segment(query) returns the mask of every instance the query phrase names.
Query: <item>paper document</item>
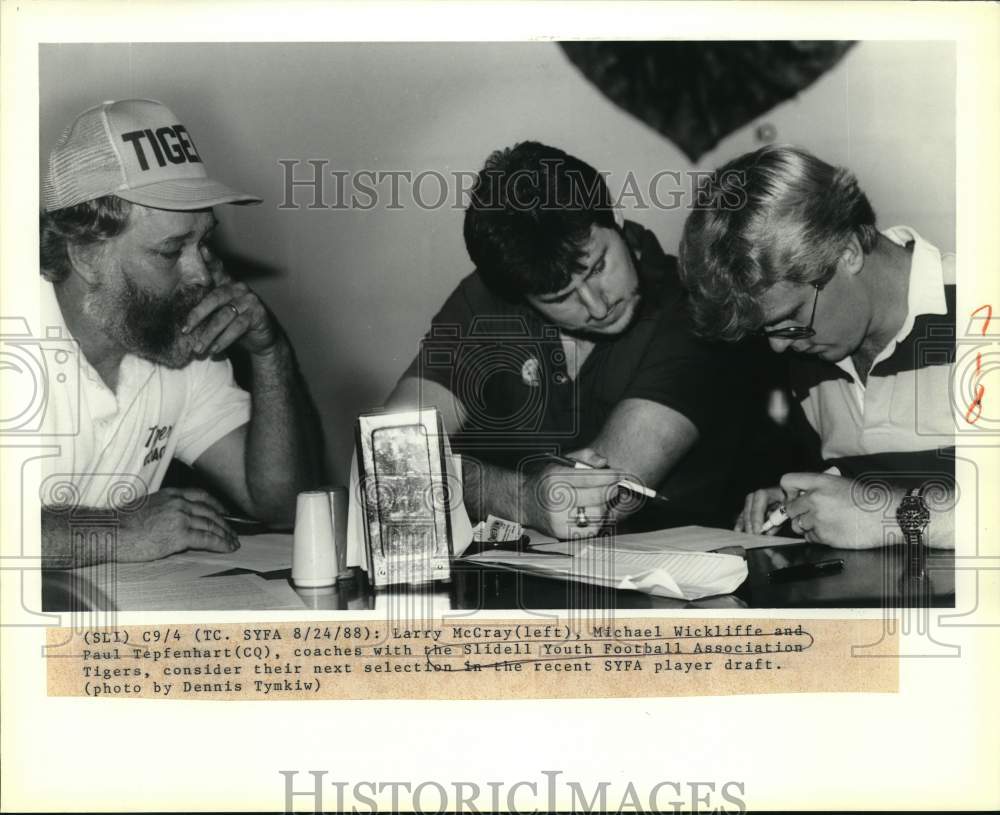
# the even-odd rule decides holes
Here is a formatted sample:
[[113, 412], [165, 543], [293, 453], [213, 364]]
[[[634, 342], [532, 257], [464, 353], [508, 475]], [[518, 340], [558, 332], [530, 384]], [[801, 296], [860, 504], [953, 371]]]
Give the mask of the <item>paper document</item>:
[[290, 568], [292, 539], [290, 535], [275, 533], [241, 538], [241, 548], [231, 553], [190, 550], [155, 561], [131, 563], [107, 563], [73, 570], [74, 577], [99, 589], [118, 610], [167, 610], [288, 609], [304, 607], [304, 603], [285, 580], [265, 580], [253, 574], [214, 576], [221, 571], [238, 568], [260, 573]]
[[[802, 543], [804, 539], [745, 534], [723, 529], [691, 525], [639, 533], [615, 534], [614, 541], [620, 546], [635, 550], [658, 552], [669, 550], [712, 552], [737, 547], [745, 550]], [[586, 540], [567, 541], [545, 536], [533, 530], [528, 529], [532, 548], [572, 554], [578, 552]]]
[[[667, 552], [655, 553], [626, 550], [616, 545], [611, 553], [615, 584], [620, 588], [644, 591], [655, 595], [693, 600], [708, 596], [732, 593], [746, 578], [748, 573], [746, 561], [740, 556], [702, 552]], [[597, 563], [609, 560], [607, 548], [589, 548], [582, 556]]]
[[291, 568], [293, 536], [287, 533], [267, 533], [258, 535], [240, 537], [240, 548], [234, 552], [223, 553], [195, 550], [188, 550], [178, 555], [172, 556], [169, 560], [189, 564], [196, 568], [201, 566], [216, 565], [220, 568], [228, 568], [239, 567], [261, 572]]
[[[702, 551], [688, 551], [668, 548], [662, 544], [655, 545], [653, 541], [624, 542], [630, 535], [586, 541], [547, 542], [531, 543], [534, 551], [518, 553], [504, 550], [486, 551], [466, 558], [471, 562], [481, 562], [553, 577], [596, 584], [615, 588], [641, 591], [659, 596], [688, 600], [733, 592], [748, 576], [746, 561], [741, 556]], [[545, 549], [572, 553], [572, 558], [544, 554]]]
[[615, 540], [619, 545], [634, 549], [646, 549], [658, 551], [666, 548], [686, 551], [709, 552], [731, 547], [739, 547], [745, 550], [802, 543], [804, 539], [749, 534], [722, 529], [692, 525], [648, 532], [616, 535]]
[[119, 610], [205, 610], [302, 609], [305, 605], [285, 581], [280, 581], [288, 592], [283, 592], [279, 586], [271, 585], [279, 581], [267, 581], [255, 575], [242, 574], [217, 577], [203, 577], [195, 581], [176, 582], [160, 580], [118, 581], [113, 599]]

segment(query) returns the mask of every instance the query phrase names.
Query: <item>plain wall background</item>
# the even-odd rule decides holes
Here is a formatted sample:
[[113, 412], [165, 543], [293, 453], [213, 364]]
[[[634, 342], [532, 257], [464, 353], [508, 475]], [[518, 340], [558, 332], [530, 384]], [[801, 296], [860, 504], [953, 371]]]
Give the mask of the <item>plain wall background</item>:
[[[310, 175], [307, 159], [324, 160], [336, 171], [476, 172], [490, 151], [530, 137], [560, 147], [609, 173], [614, 192], [630, 172], [644, 188], [657, 172], [709, 169], [759, 145], [755, 131], [762, 122], [775, 126], [778, 141], [802, 145], [828, 161], [852, 168], [872, 201], [882, 226], [907, 223], [944, 250], [955, 250], [955, 52], [951, 42], [859, 42], [836, 67], [803, 92], [728, 137], [694, 166], [665, 138], [610, 103], [577, 72], [554, 43], [360, 44], [59, 44], [40, 47], [40, 157], [44, 158], [64, 127], [83, 109], [108, 98], [149, 97], [166, 102], [189, 129], [211, 175], [266, 199], [261, 207], [218, 207], [224, 253], [237, 256], [248, 280], [273, 310], [291, 338], [324, 422], [332, 477], [345, 481], [357, 413], [379, 406], [413, 356], [431, 317], [457, 282], [471, 270], [461, 237], [462, 213], [453, 188], [443, 209], [420, 209], [404, 188], [398, 209], [389, 209], [388, 181], [378, 187], [383, 196], [374, 209], [307, 209], [312, 193], [298, 190], [299, 209], [277, 209], [284, 197], [282, 159], [298, 160], [297, 177]], [[626, 216], [654, 230], [667, 250], [675, 252], [686, 213], [681, 207], [626, 211]], [[439, 186], [429, 177], [422, 189], [425, 202], [438, 198]], [[662, 201], [686, 189], [664, 181], [658, 188]], [[334, 179], [326, 177], [326, 200], [335, 200]]]

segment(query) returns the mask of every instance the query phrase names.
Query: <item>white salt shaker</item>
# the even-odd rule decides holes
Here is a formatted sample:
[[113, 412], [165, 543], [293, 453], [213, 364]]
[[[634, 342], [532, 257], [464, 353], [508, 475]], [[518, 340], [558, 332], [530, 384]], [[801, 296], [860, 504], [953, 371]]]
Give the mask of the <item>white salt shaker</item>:
[[337, 577], [337, 561], [329, 496], [326, 491], [307, 491], [299, 494], [297, 498], [291, 575], [293, 583], [298, 586], [314, 588], [334, 585]]

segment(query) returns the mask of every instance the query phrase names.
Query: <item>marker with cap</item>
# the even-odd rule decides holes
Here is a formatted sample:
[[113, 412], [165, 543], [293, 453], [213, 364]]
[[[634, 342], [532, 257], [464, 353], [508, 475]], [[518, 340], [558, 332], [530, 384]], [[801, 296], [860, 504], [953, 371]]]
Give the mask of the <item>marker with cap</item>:
[[[790, 519], [785, 506], [782, 502], [773, 510], [765, 521], [761, 528], [761, 535], [776, 527], [780, 526]], [[836, 466], [832, 466], [823, 472], [824, 474], [838, 476], [842, 475], [840, 471]]]
[[765, 533], [776, 527], [781, 525], [788, 521], [789, 517], [784, 504], [779, 504], [771, 513], [765, 521], [761, 528], [761, 534]]

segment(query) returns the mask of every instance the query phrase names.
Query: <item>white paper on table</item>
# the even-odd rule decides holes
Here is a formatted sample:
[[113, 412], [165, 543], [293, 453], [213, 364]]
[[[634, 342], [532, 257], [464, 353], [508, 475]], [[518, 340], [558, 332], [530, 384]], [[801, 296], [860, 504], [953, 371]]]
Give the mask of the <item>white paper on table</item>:
[[[532, 552], [513, 552], [501, 549], [484, 551], [467, 559], [557, 578], [580, 581], [614, 588], [635, 590], [660, 596], [687, 600], [732, 593], [748, 576], [747, 562], [740, 556], [711, 552], [655, 549], [646, 550], [621, 546], [618, 539], [612, 544], [605, 539], [598, 543], [563, 542], [575, 550], [572, 557], [544, 554], [544, 550]], [[554, 552], [563, 547], [543, 543], [544, 548]]]
[[107, 586], [106, 594], [113, 598], [118, 610], [252, 610], [301, 609], [305, 604], [283, 580], [288, 592], [283, 592], [280, 587], [255, 575], [242, 574], [213, 577], [203, 576], [193, 580], [177, 581], [163, 578], [162, 574], [155, 580], [148, 575], [138, 578], [117, 580], [113, 588]]
[[[444, 449], [448, 481], [450, 486], [450, 516], [454, 557], [460, 556], [468, 548], [472, 541], [472, 526], [465, 508], [462, 487], [461, 456], [452, 454], [447, 434], [444, 434]], [[347, 566], [358, 566], [367, 572], [367, 557], [363, 507], [361, 507], [357, 455], [355, 450], [351, 463], [347, 529]]]
[[196, 568], [211, 565], [215, 571], [227, 568], [246, 568], [254, 571], [265, 572], [290, 568], [292, 555], [292, 536], [286, 533], [265, 533], [257, 535], [240, 537], [240, 548], [233, 552], [224, 553], [196, 550], [189, 550], [169, 558], [175, 562], [189, 565]]
[[724, 529], [692, 525], [648, 532], [618, 535], [614, 537], [615, 545], [637, 550], [662, 551], [666, 549], [699, 552], [710, 552], [729, 547], [741, 547], [743, 550], [802, 543], [803, 539], [748, 534]]
[[[617, 534], [608, 538], [609, 544], [640, 551], [661, 552], [667, 550], [678, 550], [700, 552], [713, 552], [724, 548], [739, 547], [745, 550], [766, 547], [774, 547], [802, 543], [805, 539], [748, 534], [717, 528], [691, 525], [639, 533]], [[532, 546], [542, 545], [555, 551], [575, 553], [585, 541], [559, 541], [554, 538], [542, 536], [533, 530], [529, 530]]]
[[271, 533], [241, 538], [241, 547], [230, 554], [191, 549], [156, 561], [132, 563], [99, 564], [74, 570], [74, 574], [96, 586], [122, 610], [156, 610], [295, 609], [304, 607], [304, 603], [285, 580], [266, 580], [254, 574], [216, 575], [221, 572], [236, 568], [265, 572], [289, 568], [291, 560], [291, 538], [288, 534]]
[[[736, 590], [748, 576], [747, 563], [742, 557], [718, 553], [684, 551], [651, 553], [624, 549], [617, 546], [612, 549], [614, 576], [618, 588], [629, 588], [660, 596], [689, 600], [694, 600], [713, 595], [728, 594]], [[607, 559], [609, 550], [603, 547], [592, 556]], [[590, 553], [585, 551], [580, 557], [586, 558]]]

